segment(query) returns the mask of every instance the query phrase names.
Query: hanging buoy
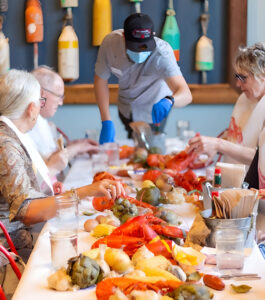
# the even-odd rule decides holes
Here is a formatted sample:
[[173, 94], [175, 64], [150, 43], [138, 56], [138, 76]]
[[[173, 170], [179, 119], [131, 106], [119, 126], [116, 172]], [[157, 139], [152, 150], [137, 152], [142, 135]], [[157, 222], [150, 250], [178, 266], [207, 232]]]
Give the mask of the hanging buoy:
[[26, 40], [28, 43], [32, 43], [39, 42], [43, 41], [43, 16], [40, 3], [39, 0], [27, 0], [26, 4], [25, 19]]
[[25, 17], [25, 23], [26, 41], [29, 43], [33, 43], [34, 45], [34, 68], [38, 68], [38, 42], [42, 42], [43, 40], [43, 16], [41, 6], [39, 0], [27, 0], [26, 4]]
[[61, 0], [61, 7], [65, 8], [72, 7], [78, 7], [78, 0]]
[[0, 0], [0, 12], [7, 12], [8, 10], [8, 0]]
[[161, 35], [162, 39], [166, 41], [170, 44], [173, 49], [176, 60], [179, 61], [180, 57], [180, 33], [179, 29], [175, 15], [176, 15], [175, 11], [173, 7], [173, 0], [169, 0], [169, 7], [167, 11], [167, 15], [165, 21], [165, 23], [163, 27]]
[[63, 29], [61, 34], [58, 40], [58, 72], [64, 81], [68, 82], [73, 81], [79, 78], [79, 47], [78, 38], [75, 32], [73, 27], [70, 25], [66, 25]]
[[196, 60], [195, 67], [197, 71], [209, 71], [213, 70], [214, 66], [214, 51], [213, 44], [212, 40], [207, 37], [208, 36], [203, 35], [199, 40], [197, 43], [196, 48]]
[[10, 61], [9, 46], [8, 37], [7, 39], [2, 31], [0, 31], [0, 75], [2, 75], [8, 72], [10, 68]]
[[111, 1], [109, 0], [94, 0], [93, 9], [93, 24], [92, 28], [93, 32], [93, 38], [92, 42], [93, 46], [97, 46], [101, 45], [102, 41], [103, 41], [104, 37], [112, 31], [112, 12]]
[[142, 0], [129, 0], [129, 1], [134, 3], [135, 5], [135, 12], [137, 13], [141, 13], [141, 9], [140, 2], [144, 1]]
[[[212, 40], [207, 37], [208, 24], [209, 20], [209, 14], [204, 12], [201, 16], [201, 23], [203, 35], [201, 37], [198, 41], [196, 46], [195, 65], [195, 69], [202, 72], [202, 83], [205, 84], [207, 83], [207, 72], [205, 71], [209, 71], [213, 70], [214, 66], [214, 51], [213, 44]], [[206, 0], [205, 3], [205, 11], [208, 11], [208, 1]]]

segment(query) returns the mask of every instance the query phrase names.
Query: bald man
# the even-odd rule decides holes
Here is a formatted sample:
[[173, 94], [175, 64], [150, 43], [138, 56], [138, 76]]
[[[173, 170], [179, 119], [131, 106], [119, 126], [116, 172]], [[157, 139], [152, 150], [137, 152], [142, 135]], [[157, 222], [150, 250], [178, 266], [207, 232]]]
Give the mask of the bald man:
[[40, 109], [40, 114], [36, 124], [32, 130], [27, 134], [30, 136], [39, 152], [43, 157], [52, 175], [55, 175], [61, 171], [67, 166], [68, 160], [70, 160], [78, 154], [89, 153], [95, 153], [99, 151], [98, 143], [90, 139], [80, 139], [72, 141], [66, 145], [65, 150], [59, 150], [57, 142], [58, 136], [55, 124], [48, 122], [47, 118], [53, 117], [55, 114], [59, 106], [63, 105], [64, 93], [64, 83], [61, 77], [49, 67], [45, 66], [41, 66], [31, 72], [36, 77], [40, 84], [42, 97], [46, 98], [45, 106]]

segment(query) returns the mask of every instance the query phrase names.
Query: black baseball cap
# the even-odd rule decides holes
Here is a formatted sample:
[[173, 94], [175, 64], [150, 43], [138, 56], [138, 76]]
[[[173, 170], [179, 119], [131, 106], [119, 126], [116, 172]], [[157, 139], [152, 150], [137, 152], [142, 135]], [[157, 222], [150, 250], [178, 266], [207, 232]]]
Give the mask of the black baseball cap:
[[126, 48], [132, 51], [137, 52], [142, 52], [151, 51], [155, 49], [156, 45], [154, 38], [154, 27], [153, 23], [151, 19], [148, 15], [140, 13], [135, 13], [126, 18], [124, 22], [124, 31], [126, 46]]

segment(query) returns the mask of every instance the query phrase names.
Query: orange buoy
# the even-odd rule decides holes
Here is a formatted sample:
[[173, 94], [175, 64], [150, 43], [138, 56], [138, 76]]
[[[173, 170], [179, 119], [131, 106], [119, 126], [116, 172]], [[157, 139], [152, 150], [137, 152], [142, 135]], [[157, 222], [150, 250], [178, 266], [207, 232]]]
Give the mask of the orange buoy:
[[25, 19], [26, 41], [30, 43], [34, 43], [43, 41], [43, 16], [41, 6], [39, 0], [27, 0], [26, 4], [25, 17]]

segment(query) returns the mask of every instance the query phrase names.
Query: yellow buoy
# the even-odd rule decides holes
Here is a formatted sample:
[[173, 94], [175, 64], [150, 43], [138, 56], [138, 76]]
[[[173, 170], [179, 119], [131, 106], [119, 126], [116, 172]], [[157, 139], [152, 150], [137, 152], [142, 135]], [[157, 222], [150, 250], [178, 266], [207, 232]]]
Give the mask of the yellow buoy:
[[101, 45], [102, 41], [103, 41], [104, 37], [112, 31], [112, 12], [111, 1], [109, 0], [94, 0], [93, 9], [93, 38], [92, 42], [93, 46], [97, 46]]

